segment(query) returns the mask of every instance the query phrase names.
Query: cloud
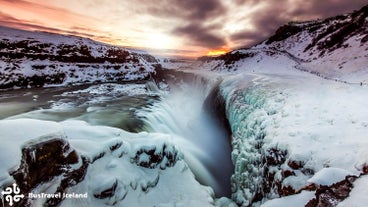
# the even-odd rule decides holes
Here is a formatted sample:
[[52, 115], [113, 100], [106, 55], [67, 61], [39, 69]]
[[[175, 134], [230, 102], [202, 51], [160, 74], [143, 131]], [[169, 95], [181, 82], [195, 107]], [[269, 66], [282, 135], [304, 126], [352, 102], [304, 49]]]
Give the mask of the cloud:
[[61, 33], [79, 35], [112, 43], [116, 43], [139, 47], [147, 46], [150, 42], [150, 35], [166, 35], [172, 44], [171, 50], [184, 48], [189, 51], [175, 51], [184, 53], [197, 50], [204, 54], [209, 50], [228, 47], [235, 48], [254, 45], [272, 35], [278, 27], [291, 21], [313, 20], [319, 18], [324, 18], [357, 10], [367, 3], [366, 0], [278, 0], [164, 0], [157, 1], [153, 0], [91, 0], [87, 1], [81, 0], [0, 0], [0, 25], [14, 26]]
[[4, 22], [6, 22], [19, 21], [19, 20], [11, 16], [0, 11], [0, 20]]
[[293, 1], [298, 2], [299, 2], [298, 7], [293, 10], [293, 11], [289, 13], [293, 16], [307, 16], [320, 18], [324, 18], [341, 14], [347, 13], [360, 8], [367, 4], [367, 0], [352, 0], [348, 1], [344, 0], [323, 0], [325, 1], [318, 0], [314, 0], [304, 1], [300, 2], [296, 0]]
[[[139, 3], [138, 8], [139, 7], [138, 11], [145, 12], [155, 16], [167, 17], [180, 19], [184, 21], [191, 20], [189, 21], [198, 20], [205, 20], [214, 16], [215, 15], [223, 14], [226, 9], [222, 4], [221, 0], [200, 0], [202, 1], [194, 0], [164, 0], [160, 1], [144, 0], [138, 0]], [[134, 0], [132, 3], [136, 3]]]
[[260, 33], [259, 31], [249, 30], [242, 30], [242, 31], [235, 33], [230, 36], [230, 38], [234, 45], [236, 45], [237, 48], [242, 47], [249, 47], [261, 42], [262, 41], [266, 39], [269, 35], [268, 33]]
[[110, 33], [110, 35], [95, 35], [99, 33], [89, 28], [84, 28], [80, 27], [78, 28], [74, 28], [70, 30], [64, 29], [60, 29], [52, 27], [45, 26], [39, 25], [30, 21], [28, 21], [20, 20], [9, 15], [5, 14], [2, 12], [0, 12], [0, 25], [2, 26], [20, 29], [34, 31], [51, 32], [49, 33], [62, 34], [67, 35], [80, 36], [100, 41], [107, 42], [105, 41], [110, 40], [113, 38]]
[[84, 16], [81, 14], [74, 13], [62, 8], [56, 7], [46, 3], [42, 4], [43, 0], [38, 2], [33, 0], [26, 1], [22, 0], [0, 0], [0, 12], [7, 15], [15, 18], [19, 21], [27, 22], [31, 22], [36, 25], [53, 27], [62, 28], [70, 28], [73, 26], [87, 25], [93, 22], [89, 17]]
[[191, 44], [195, 46], [200, 46], [210, 48], [214, 48], [222, 46], [226, 44], [225, 40], [221, 37], [213, 32], [217, 28], [210, 27], [206, 27], [201, 24], [192, 23], [185, 26], [179, 26], [177, 27], [172, 31], [174, 35], [183, 36], [190, 40]]
[[245, 4], [251, 7], [260, 7], [254, 11], [248, 16], [250, 23], [252, 26], [252, 30], [244, 30], [231, 34], [230, 37], [231, 41], [234, 42], [240, 46], [249, 46], [258, 43], [271, 35], [276, 31], [278, 27], [291, 21], [302, 21], [325, 18], [340, 14], [351, 12], [355, 9], [358, 9], [367, 4], [365, 0], [356, 0], [352, 1], [338, 0], [310, 0], [306, 1], [300, 0], [271, 0], [266, 3], [258, 0], [237, 0], [238, 5]]
[[[204, 0], [200, 1], [196, 0], [165, 0], [157, 2], [150, 0], [140, 0], [142, 12], [155, 18], [162, 19], [175, 19], [176, 21], [169, 32], [175, 36], [185, 38], [186, 44], [213, 49], [226, 46], [230, 40], [233, 47], [250, 46], [256, 44], [270, 36], [282, 25], [292, 21], [310, 20], [318, 18], [324, 18], [352, 11], [361, 7], [366, 4], [365, 0], [355, 0], [351, 1], [341, 0], [310, 0], [306, 1], [302, 0], [233, 0], [232, 2], [225, 0]], [[248, 11], [251, 12], [236, 24], [243, 28], [224, 35], [223, 30], [230, 21], [236, 16]], [[247, 27], [251, 23], [251, 28]]]
[[172, 35], [184, 38], [186, 43], [195, 46], [208, 48], [221, 47], [226, 45], [225, 37], [218, 32], [223, 28], [214, 22], [220, 17], [227, 13], [227, 9], [223, 4], [221, 0], [168, 0], [160, 1], [140, 0], [140, 2], [144, 4], [145, 13], [154, 17], [175, 19], [175, 23], [169, 31]]

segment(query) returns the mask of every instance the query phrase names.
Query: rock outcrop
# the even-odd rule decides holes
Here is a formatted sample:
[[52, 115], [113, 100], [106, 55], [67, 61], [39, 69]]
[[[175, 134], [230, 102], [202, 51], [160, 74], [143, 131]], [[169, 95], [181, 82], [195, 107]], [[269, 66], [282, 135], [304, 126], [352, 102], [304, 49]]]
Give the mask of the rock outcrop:
[[108, 82], [140, 80], [149, 78], [154, 69], [159, 65], [155, 58], [143, 51], [136, 50], [115, 46], [105, 44], [81, 37], [69, 36], [38, 32], [31, 32], [8, 28], [4, 27], [0, 27], [0, 89], [19, 87], [40, 87], [52, 85], [63, 85], [77, 83]]

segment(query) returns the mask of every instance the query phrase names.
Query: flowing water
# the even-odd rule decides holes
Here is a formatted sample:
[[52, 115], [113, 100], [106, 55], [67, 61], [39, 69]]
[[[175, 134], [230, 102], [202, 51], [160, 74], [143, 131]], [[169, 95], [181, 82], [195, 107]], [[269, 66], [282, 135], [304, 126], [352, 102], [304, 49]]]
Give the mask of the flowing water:
[[134, 132], [138, 132], [142, 130], [144, 123], [135, 115], [137, 110], [148, 106], [159, 99], [157, 95], [150, 93], [146, 88], [145, 84], [104, 84], [88, 86], [77, 86], [56, 88], [34, 89], [21, 89], [10, 91], [2, 91], [0, 97], [0, 119], [28, 118], [55, 121], [63, 121], [69, 119], [83, 120], [93, 125], [103, 125], [115, 127]]
[[203, 109], [203, 104], [207, 93], [204, 86], [191, 86], [187, 84], [182, 85], [181, 89], [173, 90], [167, 93], [161, 93], [153, 83], [143, 84], [136, 83], [125, 84], [105, 83], [107, 84], [37, 89], [20, 89], [0, 92], [0, 119], [6, 119], [27, 118], [56, 121], [62, 121], [70, 119], [82, 120], [93, 125], [102, 125], [115, 127], [132, 132], [148, 131], [168, 134], [172, 136], [172, 140], [182, 151], [185, 159], [198, 180], [203, 184], [211, 186], [215, 190], [216, 196], [230, 196], [230, 178], [233, 172], [233, 168], [230, 158], [230, 142], [229, 135], [217, 125], [215, 121]]
[[149, 128], [146, 130], [151, 131], [174, 135], [173, 140], [181, 149], [187, 162], [199, 181], [204, 184], [212, 186], [217, 196], [231, 196], [230, 178], [233, 172], [233, 167], [231, 159], [230, 136], [204, 109], [204, 103], [208, 92], [200, 85], [186, 85], [183, 88], [170, 91], [170, 94], [162, 98], [162, 101], [154, 103], [145, 113], [141, 113]]

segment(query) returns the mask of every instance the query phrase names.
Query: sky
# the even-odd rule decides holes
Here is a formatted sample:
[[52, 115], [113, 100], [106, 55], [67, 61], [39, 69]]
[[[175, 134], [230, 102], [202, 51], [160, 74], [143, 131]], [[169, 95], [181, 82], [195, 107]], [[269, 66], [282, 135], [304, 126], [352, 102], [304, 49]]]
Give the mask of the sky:
[[368, 3], [365, 0], [222, 0], [0, 0], [0, 25], [29, 30], [36, 30], [81, 36], [116, 45], [145, 49], [154, 54], [167, 56], [196, 57], [206, 55], [212, 55], [238, 48], [252, 46], [272, 35], [278, 27], [291, 21], [303, 21], [324, 18], [357, 10]]

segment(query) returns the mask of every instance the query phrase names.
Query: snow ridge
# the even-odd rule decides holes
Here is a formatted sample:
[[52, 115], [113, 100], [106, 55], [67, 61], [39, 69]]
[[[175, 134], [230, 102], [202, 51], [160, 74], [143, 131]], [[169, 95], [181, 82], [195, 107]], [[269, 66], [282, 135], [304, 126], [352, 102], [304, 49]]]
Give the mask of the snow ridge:
[[35, 87], [63, 85], [75, 83], [109, 82], [139, 80], [148, 78], [158, 64], [155, 58], [143, 51], [114, 46], [94, 41], [90, 39], [72, 36], [68, 36], [41, 32], [34, 32], [26, 31], [4, 27], [0, 27], [0, 88], [27, 87]]
[[[368, 84], [368, 13], [368, 5], [361, 9], [350, 14], [342, 15], [322, 20], [303, 22], [292, 22], [279, 28], [272, 37], [253, 47], [235, 50], [227, 54], [216, 57], [203, 57], [199, 59], [203, 62], [204, 67], [217, 71], [232, 71], [236, 70], [252, 72], [261, 72], [265, 69], [264, 64], [267, 60], [272, 59], [278, 63], [292, 61], [296, 63], [295, 69], [314, 74], [327, 79], [355, 84]], [[291, 59], [287, 61], [284, 59]]]
[[[303, 22], [293, 22], [283, 26], [269, 39], [253, 47], [235, 50], [217, 57], [201, 57], [196, 66], [221, 74], [224, 80], [221, 84], [222, 95], [226, 100], [226, 109], [232, 132], [232, 160], [235, 166], [235, 171], [232, 177], [233, 191], [232, 198], [239, 206], [290, 206], [290, 200], [293, 207], [308, 207], [320, 205], [328, 206], [345, 205], [343, 199], [347, 198], [346, 204], [354, 206], [365, 206], [363, 197], [354, 187], [356, 181], [358, 187], [365, 183], [364, 175], [368, 173], [367, 147], [367, 122], [365, 117], [368, 116], [364, 100], [368, 95], [366, 88], [368, 84], [368, 6], [350, 14], [342, 15], [323, 20]], [[350, 190], [353, 198], [360, 198], [355, 201], [348, 198]]]

